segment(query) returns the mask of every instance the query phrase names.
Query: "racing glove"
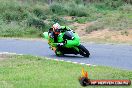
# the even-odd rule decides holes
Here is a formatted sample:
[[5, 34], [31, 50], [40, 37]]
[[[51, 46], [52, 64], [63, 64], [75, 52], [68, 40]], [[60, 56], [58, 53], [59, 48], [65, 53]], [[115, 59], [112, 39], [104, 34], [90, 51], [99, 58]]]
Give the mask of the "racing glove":
[[56, 46], [63, 46], [64, 44], [65, 43], [60, 43]]

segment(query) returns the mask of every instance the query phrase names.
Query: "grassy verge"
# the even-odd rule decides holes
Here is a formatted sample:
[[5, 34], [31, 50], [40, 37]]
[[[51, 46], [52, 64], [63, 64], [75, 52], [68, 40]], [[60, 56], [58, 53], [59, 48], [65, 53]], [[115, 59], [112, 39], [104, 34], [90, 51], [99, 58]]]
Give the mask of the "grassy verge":
[[132, 30], [123, 30], [119, 31], [104, 29], [106, 30], [100, 30], [92, 32], [91, 33], [81, 37], [81, 41], [88, 42], [104, 43], [121, 44], [128, 44], [132, 45], [132, 39], [131, 41], [132, 35]]
[[[47, 1], [49, 0], [47, 0], [0, 0], [0, 37], [36, 37], [42, 37], [42, 33], [47, 30], [52, 26], [54, 22], [57, 22], [61, 24], [61, 25], [65, 25], [72, 24], [72, 22], [85, 23], [93, 21], [96, 21], [96, 23], [87, 28], [86, 27], [86, 32], [89, 33], [96, 30], [108, 28], [114, 30], [119, 30], [130, 29], [132, 28], [131, 24], [132, 24], [131, 18], [132, 19], [132, 9], [131, 1], [129, 0], [125, 0], [128, 2], [127, 3], [122, 0], [99, 0], [101, 1], [95, 0], [90, 0], [91, 1], [89, 2], [82, 2], [85, 1], [89, 1], [89, 0], [66, 0], [68, 1], [62, 0], [54, 0], [54, 2], [53, 3], [49, 5]], [[67, 16], [70, 16], [74, 18], [70, 20], [64, 19], [63, 18]]]
[[[78, 77], [81, 76], [81, 72], [82, 66], [89, 73], [89, 77], [92, 79], [128, 79], [132, 80], [132, 71], [131, 71], [116, 69], [109, 67], [105, 67], [101, 66], [91, 67], [74, 64], [65, 62], [59, 62], [51, 60], [47, 60], [44, 58], [29, 56], [13, 56], [9, 59], [1, 60], [0, 63], [0, 88], [79, 88], [81, 87], [78, 81]], [[122, 87], [118, 86], [114, 86], [116, 87], [111, 87], [114, 88], [124, 88], [125, 86]], [[98, 88], [105, 88], [105, 86], [102, 86]], [[130, 86], [126, 88], [130, 88], [132, 86]], [[108, 88], [112, 88], [110, 87], [112, 86], [108, 87]], [[93, 87], [88, 87], [91, 88]]]
[[103, 44], [123, 44], [132, 45], [132, 41], [129, 41], [125, 40], [127, 41], [123, 40], [125, 41], [120, 40], [116, 39], [118, 40], [114, 39], [116, 40], [111, 39], [109, 36], [104, 37], [106, 38], [101, 38], [95, 37], [97, 38], [92, 38], [84, 36], [84, 37], [79, 38], [82, 40], [80, 41], [85, 43], [87, 42], [91, 43], [90, 42], [92, 43]]
[[[131, 26], [132, 22], [132, 5], [127, 4], [125, 5], [124, 5], [119, 8], [117, 9], [119, 10], [114, 10], [110, 11], [110, 10], [99, 11], [98, 16], [99, 14], [98, 18], [94, 24], [86, 28], [86, 32], [89, 33], [93, 31], [101, 30], [106, 29], [119, 31], [120, 30], [128, 30], [132, 28], [132, 24]], [[99, 17], [100, 16], [102, 17]]]

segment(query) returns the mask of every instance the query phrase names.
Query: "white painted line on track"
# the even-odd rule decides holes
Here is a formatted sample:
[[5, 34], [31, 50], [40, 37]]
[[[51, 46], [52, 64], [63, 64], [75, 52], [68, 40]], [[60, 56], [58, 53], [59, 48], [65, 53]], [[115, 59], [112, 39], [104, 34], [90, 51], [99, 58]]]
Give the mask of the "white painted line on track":
[[71, 63], [78, 64], [78, 62], [77, 62], [73, 62]]
[[71, 61], [67, 61], [65, 62], [70, 62], [71, 64]]
[[81, 63], [79, 64], [84, 65], [86, 63]]
[[65, 60], [61, 60], [59, 61], [63, 61]]
[[[97, 66], [95, 65], [84, 63], [75, 62], [63, 60], [61, 59], [62, 60], [56, 59], [44, 58], [47, 60], [51, 60], [58, 61], [71, 63], [76, 64], [84, 65], [91, 66], [95, 66], [93, 67]], [[4, 54], [15, 55], [24, 55], [22, 54], [13, 53], [7, 52], [0, 52], [0, 54]], [[37, 57], [37, 56], [36, 55], [36, 57]]]

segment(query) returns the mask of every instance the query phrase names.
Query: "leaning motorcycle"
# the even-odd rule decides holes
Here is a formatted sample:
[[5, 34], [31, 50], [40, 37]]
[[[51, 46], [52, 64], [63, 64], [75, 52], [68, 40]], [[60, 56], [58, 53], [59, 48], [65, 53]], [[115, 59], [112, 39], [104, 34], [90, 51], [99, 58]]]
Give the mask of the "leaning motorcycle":
[[61, 32], [58, 36], [58, 43], [54, 43], [54, 38], [51, 38], [48, 32], [44, 32], [43, 34], [44, 38], [48, 40], [48, 43], [50, 47], [55, 53], [57, 56], [61, 56], [65, 54], [75, 54], [75, 55], [79, 54], [85, 57], [89, 57], [90, 54], [88, 50], [81, 44], [80, 43], [80, 39], [77, 33], [76, 33], [71, 30], [67, 30], [63, 31], [65, 30], [60, 30]]

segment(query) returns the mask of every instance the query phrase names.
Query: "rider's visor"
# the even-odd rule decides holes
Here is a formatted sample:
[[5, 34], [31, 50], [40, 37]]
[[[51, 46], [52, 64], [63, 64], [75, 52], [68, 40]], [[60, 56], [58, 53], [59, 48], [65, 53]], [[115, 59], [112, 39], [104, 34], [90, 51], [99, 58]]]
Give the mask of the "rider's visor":
[[60, 34], [60, 29], [56, 29], [54, 32], [56, 33], [54, 34]]

